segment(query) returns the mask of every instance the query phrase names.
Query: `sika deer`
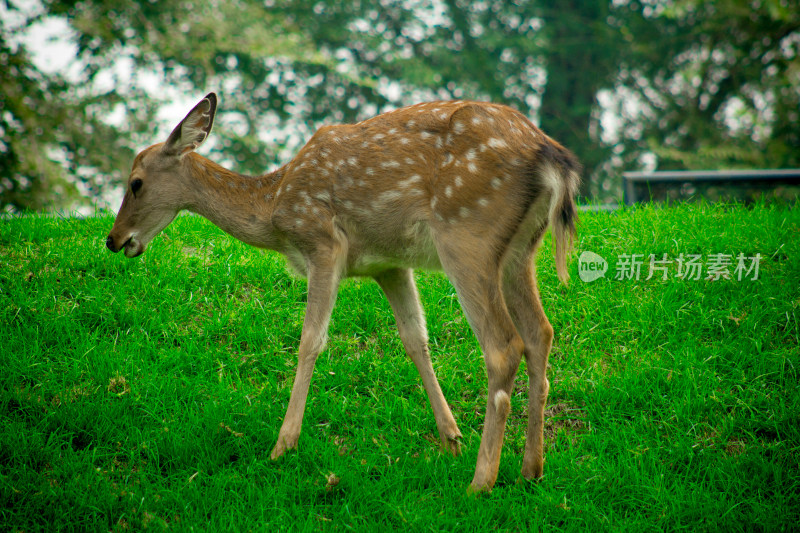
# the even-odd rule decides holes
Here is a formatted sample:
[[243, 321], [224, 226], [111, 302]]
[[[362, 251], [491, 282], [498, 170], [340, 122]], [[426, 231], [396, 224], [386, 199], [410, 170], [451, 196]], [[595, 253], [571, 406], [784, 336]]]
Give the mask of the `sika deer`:
[[341, 278], [348, 276], [372, 276], [384, 291], [392, 307], [403, 344], [420, 373], [432, 407], [443, 447], [458, 454], [461, 434], [434, 375], [428, 349], [425, 322], [411, 268], [443, 269], [454, 285], [464, 311], [484, 353], [488, 382], [488, 400], [472, 490], [491, 490], [496, 480], [514, 377], [524, 354], [529, 378], [529, 416], [522, 474], [527, 479], [543, 475], [543, 413], [549, 387], [545, 371], [554, 332], [544, 313], [536, 285], [533, 256], [549, 224], [553, 229], [557, 273], [562, 281], [567, 282], [566, 258], [573, 239], [576, 214], [574, 197], [579, 181], [579, 166], [573, 154], [541, 132], [519, 112], [497, 104], [457, 101], [420, 104], [389, 112], [354, 125], [327, 126], [320, 129], [289, 163], [269, 174], [253, 178], [231, 172], [193, 152], [211, 132], [217, 104], [216, 94], [210, 93], [186, 117], [163, 143], [148, 147], [135, 158], [122, 205], [106, 242], [109, 249], [133, 258], [184, 209], [200, 214], [233, 236], [249, 244], [283, 253], [291, 265], [308, 278], [308, 302], [299, 348], [299, 363], [286, 415], [271, 457], [275, 460], [297, 444], [315, 360], [325, 345], [329, 320]]

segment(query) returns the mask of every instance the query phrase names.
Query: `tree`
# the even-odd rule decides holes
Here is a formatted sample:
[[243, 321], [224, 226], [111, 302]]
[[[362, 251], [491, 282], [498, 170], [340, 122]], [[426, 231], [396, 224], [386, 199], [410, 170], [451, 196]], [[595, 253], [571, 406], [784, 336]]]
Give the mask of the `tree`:
[[[89, 92], [85, 88], [85, 78], [69, 81], [59, 74], [44, 73], [34, 65], [27, 49], [16, 38], [21, 31], [44, 18], [47, 12], [19, 11], [14, 3], [6, 2], [6, 16], [13, 10], [20, 22], [13, 26], [10, 17], [3, 17], [0, 31], [0, 210], [53, 209], [69, 207], [82, 197], [95, 195], [101, 191], [105, 183], [119, 183], [127, 172], [133, 153], [131, 134], [145, 131], [156, 110], [145, 101], [137, 99], [135, 93], [123, 95], [114, 90]], [[126, 107], [129, 119], [124, 126], [112, 126], [105, 119], [116, 106]]]
[[800, 9], [795, 2], [768, 0], [747, 3], [735, 0], [712, 2], [683, 0], [667, 3], [630, 2], [622, 6], [615, 24], [627, 42], [627, 54], [620, 63], [615, 90], [621, 97], [617, 100], [622, 134], [618, 140], [623, 167], [636, 166], [643, 153], [654, 154], [660, 169], [734, 168], [775, 168], [800, 166], [800, 130], [796, 127], [800, 113]]
[[[605, 3], [576, 0], [556, 3], [534, 0], [468, 2], [464, 0], [353, 1], [239, 0], [235, 2], [100, 0], [45, 0], [42, 15], [63, 17], [74, 30], [83, 71], [78, 82], [36, 71], [24, 49], [6, 44], [13, 31], [4, 24], [0, 41], [0, 82], [5, 90], [0, 125], [9, 139], [0, 149], [0, 205], [42, 207], [41, 195], [29, 194], [59, 185], [75, 194], [124, 179], [133, 152], [151, 141], [158, 98], [137, 75], [97, 91], [98, 82], [122, 61], [194, 96], [214, 89], [223, 99], [212, 150], [241, 172], [259, 173], [285, 159], [322, 123], [359, 120], [378, 112], [429, 98], [467, 98], [501, 101], [521, 110], [578, 155], [585, 167], [584, 196], [619, 197], [619, 171], [647, 165], [667, 168], [798, 165], [798, 108], [800, 24], [796, 0], [721, 0], [713, 3], [696, 0], [617, 0]], [[124, 118], [113, 126], [102, 119], [113, 110]]]

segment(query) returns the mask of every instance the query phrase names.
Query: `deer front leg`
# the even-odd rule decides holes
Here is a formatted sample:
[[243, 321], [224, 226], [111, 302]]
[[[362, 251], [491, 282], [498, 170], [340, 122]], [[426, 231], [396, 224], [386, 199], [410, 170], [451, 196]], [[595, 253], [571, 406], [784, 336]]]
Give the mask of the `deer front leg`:
[[448, 406], [434, 372], [430, 358], [425, 320], [411, 269], [392, 269], [374, 277], [386, 295], [393, 310], [401, 339], [407, 353], [414, 363], [421, 377], [433, 411], [443, 449], [457, 455], [460, 451], [460, 440], [462, 435]]
[[323, 264], [316, 264], [309, 261], [308, 270], [308, 298], [299, 350], [299, 361], [287, 411], [277, 441], [270, 455], [273, 460], [282, 456], [287, 449], [296, 448], [301, 429], [302, 421], [310, 383], [316, 359], [325, 346], [327, 339], [327, 331], [331, 313], [334, 305], [342, 270], [337, 265], [338, 261], [327, 258]]

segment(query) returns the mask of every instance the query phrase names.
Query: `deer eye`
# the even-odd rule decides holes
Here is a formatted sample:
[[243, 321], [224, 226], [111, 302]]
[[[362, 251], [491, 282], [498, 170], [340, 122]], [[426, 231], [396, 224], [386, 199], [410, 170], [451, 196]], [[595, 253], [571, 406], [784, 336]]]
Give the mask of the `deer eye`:
[[143, 184], [142, 180], [140, 179], [136, 179], [131, 182], [130, 187], [133, 194], [136, 195], [137, 193], [141, 188]]

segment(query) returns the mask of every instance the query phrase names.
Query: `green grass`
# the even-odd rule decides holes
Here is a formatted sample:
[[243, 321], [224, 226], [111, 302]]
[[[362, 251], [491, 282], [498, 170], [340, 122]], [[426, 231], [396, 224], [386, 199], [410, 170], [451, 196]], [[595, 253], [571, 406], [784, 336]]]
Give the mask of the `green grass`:
[[[457, 459], [440, 452], [434, 419], [416, 371], [402, 349], [387, 302], [372, 281], [349, 280], [342, 285], [332, 320], [328, 347], [318, 359], [298, 451], [274, 463], [268, 457], [288, 402], [304, 310], [305, 282], [286, 274], [281, 256], [248, 248], [197, 217], [180, 217], [137, 261], [108, 253], [102, 245], [113, 218], [66, 219], [34, 217], [0, 219], [0, 531], [244, 530], [577, 530], [793, 530], [800, 522], [800, 215], [795, 207], [692, 206], [661, 209], [646, 207], [609, 214], [583, 214], [576, 249], [597, 252], [612, 264], [605, 280], [581, 283], [574, 259], [570, 287], [557, 284], [548, 237], [538, 261], [541, 292], [556, 335], [550, 360], [545, 477], [539, 484], [518, 481], [525, 436], [526, 381], [520, 368], [497, 486], [490, 495], [468, 496], [483, 420], [486, 382], [482, 358], [449, 282], [440, 274], [417, 274], [428, 319], [434, 365], [464, 437], [464, 453]], [[618, 254], [681, 254], [762, 254], [759, 280], [626, 280], [610, 280]]]

